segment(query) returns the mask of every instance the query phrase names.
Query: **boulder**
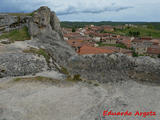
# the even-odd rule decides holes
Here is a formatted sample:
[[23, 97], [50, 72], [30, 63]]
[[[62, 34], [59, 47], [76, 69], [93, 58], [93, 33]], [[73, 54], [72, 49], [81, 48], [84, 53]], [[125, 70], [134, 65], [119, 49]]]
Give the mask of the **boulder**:
[[59, 20], [54, 11], [53, 13], [48, 7], [42, 6], [44, 7], [41, 7], [33, 13], [33, 17], [30, 19], [29, 24], [29, 32], [32, 37], [32, 38], [37, 40], [37, 45], [40, 46], [38, 47], [43, 46], [50, 55], [52, 57], [53, 61], [59, 63], [62, 67], [65, 63], [66, 65], [66, 62], [71, 56], [76, 55], [75, 51], [64, 41], [63, 36], [62, 34]]
[[47, 30], [50, 31], [51, 31], [50, 20], [50, 13], [51, 13], [49, 8], [47, 7], [42, 7], [40, 8], [33, 13], [33, 17], [30, 19], [29, 24], [29, 32], [31, 36], [35, 37], [42, 33], [46, 32]]
[[22, 28], [22, 27], [27, 26], [28, 28], [28, 22], [31, 16], [14, 16], [6, 14], [0, 14], [0, 31], [1, 33], [5, 32], [9, 32], [9, 31]]
[[11, 16], [7, 14], [0, 14], [0, 26], [8, 26], [16, 22], [17, 21], [17, 17], [15, 16]]
[[23, 75], [33, 74], [43, 71], [47, 69], [47, 64], [44, 58], [39, 57], [32, 55], [34, 54], [18, 53], [4, 53], [6, 54], [1, 54], [0, 57], [0, 77], [15, 76], [25, 76]]

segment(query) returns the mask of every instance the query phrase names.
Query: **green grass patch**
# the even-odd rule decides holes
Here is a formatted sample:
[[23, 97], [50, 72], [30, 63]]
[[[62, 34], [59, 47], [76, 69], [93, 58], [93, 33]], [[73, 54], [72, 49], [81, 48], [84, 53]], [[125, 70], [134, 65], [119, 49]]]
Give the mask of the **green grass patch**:
[[22, 51], [25, 53], [31, 53], [36, 54], [40, 56], [41, 55], [45, 57], [43, 58], [45, 58], [47, 63], [49, 63], [50, 57], [50, 55], [46, 52], [47, 51], [41, 48], [39, 49], [30, 47], [32, 48], [24, 50]]
[[19, 41], [30, 40], [31, 38], [28, 32], [28, 28], [27, 27], [23, 27], [23, 28], [17, 30], [13, 30], [7, 33], [3, 33], [0, 37], [0, 39], [9, 39], [10, 41], [10, 42], [14, 43], [12, 42]]
[[127, 27], [124, 29], [115, 29], [114, 33], [116, 34], [128, 36], [137, 36], [141, 37], [152, 36], [154, 38], [160, 38], [160, 30], [153, 29], [151, 28], [147, 28], [140, 26], [136, 27]]

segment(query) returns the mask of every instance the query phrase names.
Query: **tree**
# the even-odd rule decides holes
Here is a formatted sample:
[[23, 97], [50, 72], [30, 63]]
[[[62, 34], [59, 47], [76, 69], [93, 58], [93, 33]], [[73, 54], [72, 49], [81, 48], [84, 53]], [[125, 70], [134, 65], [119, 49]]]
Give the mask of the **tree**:
[[132, 56], [134, 57], [138, 57], [138, 54], [135, 52], [133, 52]]
[[154, 26], [150, 24], [151, 25], [147, 25], [147, 28], [152, 29], [154, 29]]
[[130, 30], [129, 32], [129, 36], [132, 36], [132, 32]]
[[74, 26], [72, 29], [72, 32], [76, 32], [76, 28]]
[[160, 58], [160, 54], [159, 53], [158, 58]]

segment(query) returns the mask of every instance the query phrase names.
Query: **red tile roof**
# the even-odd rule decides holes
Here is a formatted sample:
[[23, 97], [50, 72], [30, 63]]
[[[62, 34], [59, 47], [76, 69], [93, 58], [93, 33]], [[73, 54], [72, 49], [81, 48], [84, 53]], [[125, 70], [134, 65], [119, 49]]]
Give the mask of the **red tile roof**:
[[132, 42], [143, 42], [143, 40], [139, 39], [136, 39], [132, 40]]
[[130, 48], [131, 46], [131, 40], [129, 39], [125, 39], [120, 41], [119, 42], [125, 45], [126, 46], [128, 47], [126, 48]]
[[154, 45], [159, 45], [160, 44], [160, 40], [158, 39], [154, 39], [150, 41], [153, 42]]
[[68, 40], [67, 42], [70, 46], [75, 47], [79, 47], [83, 45], [83, 40]]
[[113, 53], [114, 51], [107, 49], [109, 50], [106, 49], [98, 48], [85, 45], [81, 47], [79, 53], [80, 55], [91, 54], [100, 54], [109, 53]]
[[150, 37], [142, 37], [139, 39], [144, 40], [152, 40], [152, 38]]
[[158, 54], [156, 55], [160, 54], [160, 46], [156, 45], [154, 46], [153, 46], [147, 49], [147, 53], [150, 54]]

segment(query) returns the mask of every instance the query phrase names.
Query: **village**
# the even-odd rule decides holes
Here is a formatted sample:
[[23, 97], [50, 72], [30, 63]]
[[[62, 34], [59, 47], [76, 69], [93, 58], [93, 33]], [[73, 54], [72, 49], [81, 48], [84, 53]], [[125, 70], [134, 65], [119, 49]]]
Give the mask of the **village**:
[[135, 57], [140, 56], [150, 56], [155, 58], [156, 57], [160, 57], [160, 38], [152, 38], [152, 36], [138, 37], [132, 36], [128, 36], [116, 34], [114, 32], [115, 29], [125, 29], [123, 28], [127, 26], [133, 27], [137, 27], [133, 25], [118, 26], [104, 25], [100, 26], [88, 25], [83, 28], [74, 29], [72, 28], [63, 28], [63, 32], [64, 40], [66, 40], [69, 45], [72, 46], [79, 55], [92, 54], [100, 54], [109, 53], [107, 54], [114, 53], [122, 53], [131, 56]]

